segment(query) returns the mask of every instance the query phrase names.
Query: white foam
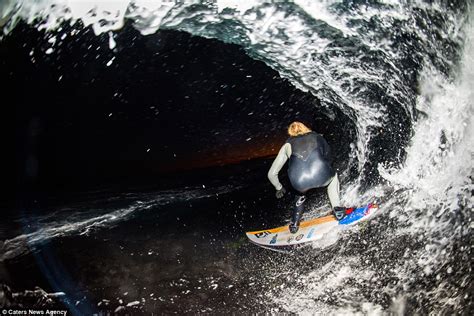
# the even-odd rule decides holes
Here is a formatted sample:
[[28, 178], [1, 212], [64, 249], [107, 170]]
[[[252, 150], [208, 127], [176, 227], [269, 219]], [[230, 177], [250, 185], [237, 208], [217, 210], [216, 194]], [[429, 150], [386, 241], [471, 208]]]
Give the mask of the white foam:
[[410, 145], [407, 149], [407, 157], [402, 168], [396, 169], [379, 166], [380, 173], [394, 185], [415, 190], [407, 207], [421, 208], [443, 204], [445, 209], [454, 210], [458, 208], [458, 194], [466, 190], [472, 190], [473, 186], [470, 178], [472, 174], [472, 159], [474, 155], [474, 125], [472, 121], [474, 116], [474, 94], [472, 88], [474, 84], [474, 71], [472, 63], [474, 56], [473, 36], [474, 32], [471, 24], [466, 29], [466, 42], [459, 75], [454, 81], [441, 74], [432, 66], [426, 65], [421, 77], [421, 92], [417, 102], [417, 108], [424, 113], [426, 117], [418, 122]]
[[218, 12], [220, 12], [227, 8], [235, 9], [241, 13], [245, 13], [248, 10], [260, 3], [262, 1], [256, 1], [248, 0], [244, 1], [240, 0], [217, 0], [216, 3], [218, 8]]
[[[355, 299], [360, 297], [360, 293], [352, 287], [344, 286], [348, 281], [362, 283], [368, 280], [372, 277], [372, 273], [366, 270], [359, 269], [360, 264], [359, 259], [355, 257], [345, 258], [343, 262], [332, 261], [319, 268], [318, 270], [303, 276], [297, 276], [295, 285], [290, 285], [280, 288], [274, 297], [272, 295], [273, 300], [286, 311], [301, 314], [312, 314], [316, 311], [322, 314], [331, 315], [335, 313], [334, 307], [330, 305], [327, 301], [337, 293], [339, 304], [343, 304], [349, 296]], [[339, 309], [339, 313], [346, 311], [352, 311], [347, 309]], [[361, 300], [361, 305], [372, 304]], [[305, 285], [303, 288], [301, 284]]]

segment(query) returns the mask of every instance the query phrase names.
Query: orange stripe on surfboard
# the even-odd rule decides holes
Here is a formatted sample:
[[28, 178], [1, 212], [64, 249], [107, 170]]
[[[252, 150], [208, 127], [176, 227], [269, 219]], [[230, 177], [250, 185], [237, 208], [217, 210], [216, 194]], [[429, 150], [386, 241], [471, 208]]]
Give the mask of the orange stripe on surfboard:
[[[328, 222], [336, 221], [336, 219], [333, 215], [330, 215], [326, 216], [306, 221], [300, 223], [300, 228], [311, 226], [316, 224], [320, 224]], [[287, 226], [283, 226], [276, 228], [257, 231], [249, 232], [246, 233], [248, 234], [253, 234], [253, 235], [264, 232], [276, 233], [288, 230], [288, 224]]]

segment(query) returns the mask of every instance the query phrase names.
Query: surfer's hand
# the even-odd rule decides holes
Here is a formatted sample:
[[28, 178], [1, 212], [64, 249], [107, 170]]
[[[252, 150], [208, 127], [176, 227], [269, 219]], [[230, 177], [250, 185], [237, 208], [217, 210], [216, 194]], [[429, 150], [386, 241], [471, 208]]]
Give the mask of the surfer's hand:
[[283, 197], [286, 192], [286, 191], [283, 186], [281, 189], [276, 191], [276, 198], [279, 199]]

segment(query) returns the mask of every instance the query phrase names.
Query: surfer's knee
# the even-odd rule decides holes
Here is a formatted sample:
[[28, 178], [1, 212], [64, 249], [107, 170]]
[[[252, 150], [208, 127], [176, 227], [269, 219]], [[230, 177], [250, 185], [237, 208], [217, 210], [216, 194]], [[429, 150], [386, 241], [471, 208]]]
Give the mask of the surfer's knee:
[[302, 206], [306, 200], [306, 196], [304, 195], [298, 195], [295, 200], [295, 206], [298, 208]]
[[340, 206], [341, 202], [340, 201], [340, 194], [339, 181], [336, 173], [327, 187], [327, 191], [330, 202], [333, 209], [336, 207]]

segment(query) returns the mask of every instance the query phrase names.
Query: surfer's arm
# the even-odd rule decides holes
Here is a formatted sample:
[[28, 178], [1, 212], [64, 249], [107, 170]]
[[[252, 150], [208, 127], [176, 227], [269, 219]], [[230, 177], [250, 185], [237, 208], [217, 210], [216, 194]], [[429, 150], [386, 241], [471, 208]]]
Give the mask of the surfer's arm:
[[271, 183], [272, 183], [276, 190], [280, 190], [282, 189], [282, 185], [279, 181], [278, 176], [279, 171], [281, 170], [288, 159], [291, 155], [291, 146], [289, 143], [285, 143], [281, 148], [277, 156], [273, 162], [271, 167], [268, 173], [268, 178]]

